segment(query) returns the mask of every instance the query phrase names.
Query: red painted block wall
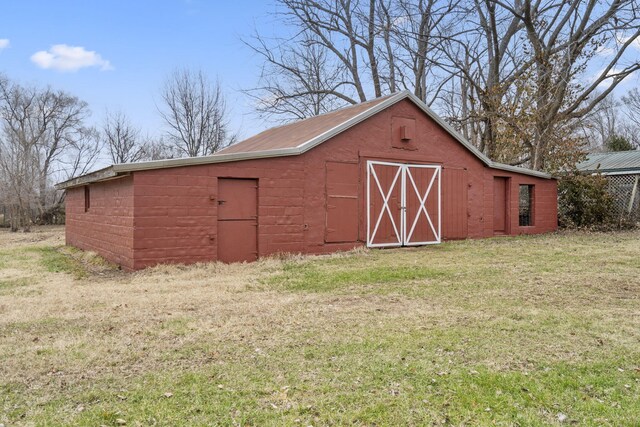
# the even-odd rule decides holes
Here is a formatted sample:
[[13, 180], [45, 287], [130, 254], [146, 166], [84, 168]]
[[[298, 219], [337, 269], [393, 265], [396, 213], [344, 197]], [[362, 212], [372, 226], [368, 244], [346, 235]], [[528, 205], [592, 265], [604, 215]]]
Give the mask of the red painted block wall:
[[160, 263], [190, 263], [217, 259], [217, 177], [250, 178], [259, 180], [258, 229], [258, 256], [280, 252], [304, 252], [303, 229], [303, 216], [304, 196], [303, 192], [304, 164], [299, 158], [287, 157], [267, 160], [254, 160], [227, 164], [203, 165], [145, 171], [134, 173], [134, 188], [135, 200], [134, 265], [137, 269]]
[[66, 210], [66, 224], [65, 231], [67, 244], [84, 250], [95, 252], [112, 262], [120, 265], [129, 271], [134, 268], [133, 258], [134, 248], [134, 214], [133, 181], [131, 175], [118, 179], [100, 183], [90, 186], [90, 207], [85, 212], [85, 187], [68, 188], [65, 200]]
[[[489, 168], [410, 101], [404, 100], [346, 130], [302, 155], [160, 169], [134, 172], [128, 177], [91, 185], [92, 206], [89, 212], [84, 212], [83, 187], [67, 190], [67, 243], [84, 249], [93, 250], [128, 269], [139, 269], [159, 263], [188, 263], [217, 260], [217, 192], [218, 178], [250, 178], [258, 181], [257, 253], [261, 257], [279, 253], [323, 253], [349, 249], [366, 243], [366, 160], [434, 164], [443, 166], [443, 191], [466, 191], [466, 199], [443, 194], [443, 234], [444, 238], [477, 238], [493, 236], [493, 179], [497, 176], [509, 178], [508, 233], [512, 235], [548, 232], [557, 229], [557, 204], [556, 181]], [[346, 209], [355, 209], [359, 226], [354, 240], [334, 242], [341, 239], [327, 238], [327, 195], [355, 198], [355, 203], [345, 203]], [[518, 227], [518, 184], [535, 184], [534, 226]], [[327, 182], [327, 161], [347, 175], [360, 177], [356, 188], [336, 188], [334, 181]], [[416, 126], [410, 130], [414, 139], [407, 145], [398, 142], [393, 123], [412, 123]]]

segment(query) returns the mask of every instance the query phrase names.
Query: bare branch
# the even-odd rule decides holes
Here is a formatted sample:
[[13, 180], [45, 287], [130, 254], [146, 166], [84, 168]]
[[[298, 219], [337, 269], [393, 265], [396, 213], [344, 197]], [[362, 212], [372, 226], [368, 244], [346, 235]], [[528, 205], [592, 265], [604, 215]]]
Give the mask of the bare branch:
[[168, 128], [167, 137], [184, 156], [194, 157], [208, 155], [213, 153], [228, 145], [231, 140], [228, 130], [226, 103], [219, 82], [211, 83], [202, 71], [193, 71], [184, 69], [174, 71], [166, 80], [161, 92], [163, 106], [157, 109]]

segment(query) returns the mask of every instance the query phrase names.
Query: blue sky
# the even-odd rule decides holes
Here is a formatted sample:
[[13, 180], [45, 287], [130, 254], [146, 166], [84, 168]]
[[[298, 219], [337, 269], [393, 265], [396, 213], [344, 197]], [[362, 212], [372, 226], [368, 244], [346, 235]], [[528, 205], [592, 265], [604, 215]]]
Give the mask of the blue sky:
[[[191, 0], [87, 0], [83, 1], [61, 0], [50, 1], [18, 0], [0, 0], [3, 12], [0, 16], [0, 48], [8, 39], [8, 46], [0, 50], [0, 71], [24, 84], [46, 85], [65, 90], [88, 102], [93, 113], [92, 121], [99, 124], [106, 109], [123, 111], [150, 136], [161, 134], [162, 125], [155, 106], [159, 99], [158, 93], [167, 74], [177, 67], [200, 68], [212, 78], [219, 77], [225, 90], [229, 107], [232, 130], [238, 130], [241, 137], [247, 137], [268, 126], [252, 115], [250, 102], [240, 91], [256, 84], [261, 62], [240, 40], [250, 35], [256, 26], [271, 32], [269, 13], [275, 9], [272, 3], [258, 0], [223, 1]], [[72, 67], [76, 63], [62, 62], [56, 56], [55, 45], [67, 45], [57, 49], [57, 53], [69, 53], [69, 47], [83, 47], [83, 51], [76, 51], [89, 66], [73, 71], [60, 71], [54, 67]]]
[[[241, 91], [257, 84], [261, 61], [240, 39], [250, 37], [255, 27], [265, 34], [281, 34], [282, 30], [270, 15], [276, 9], [272, 1], [249, 0], [229, 1], [195, 0], [0, 0], [0, 71], [24, 84], [48, 85], [67, 91], [88, 102], [93, 112], [92, 122], [99, 125], [107, 109], [124, 111], [150, 137], [159, 136], [164, 128], [156, 109], [160, 88], [167, 75], [178, 67], [201, 69], [213, 79], [219, 77], [226, 94], [231, 128], [241, 139], [254, 134], [269, 126], [254, 115], [251, 102]], [[55, 55], [78, 55], [88, 66], [75, 70], [58, 70], [78, 63], [63, 62]], [[621, 93], [640, 83], [640, 73], [636, 73], [616, 91]], [[593, 74], [599, 70], [595, 60], [587, 74]], [[634, 58], [640, 50], [640, 41], [630, 55]]]

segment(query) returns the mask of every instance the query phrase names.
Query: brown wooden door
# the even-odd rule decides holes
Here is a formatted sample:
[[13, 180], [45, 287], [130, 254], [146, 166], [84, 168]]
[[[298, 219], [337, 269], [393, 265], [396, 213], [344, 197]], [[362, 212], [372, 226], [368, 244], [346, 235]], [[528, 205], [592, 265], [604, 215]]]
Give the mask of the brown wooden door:
[[494, 234], [507, 234], [507, 178], [499, 177], [494, 177], [493, 207], [494, 209]]
[[359, 172], [357, 163], [326, 162], [326, 215], [325, 242], [329, 243], [340, 242], [354, 242], [358, 240], [358, 194]]
[[407, 246], [414, 245], [420, 245], [440, 242], [440, 230], [441, 220], [440, 216], [441, 206], [440, 194], [441, 190], [441, 170], [439, 166], [433, 165], [407, 165], [403, 167], [405, 172], [404, 183], [404, 199], [403, 244]]
[[443, 206], [442, 207], [442, 231], [444, 239], [463, 239], [468, 237], [468, 181], [467, 170], [461, 169], [444, 167], [442, 171], [442, 180], [443, 184], [442, 191]]
[[419, 245], [439, 243], [441, 239], [441, 198], [441, 169], [439, 165], [406, 164], [376, 161], [367, 161], [367, 247], [385, 247]]
[[403, 184], [403, 165], [394, 163], [369, 161], [367, 166], [368, 170], [367, 180], [368, 218], [367, 245], [371, 247], [402, 246], [402, 230], [403, 208], [402, 204]]
[[257, 248], [257, 179], [242, 179], [220, 178], [218, 182], [218, 220], [217, 224], [218, 244], [218, 260], [225, 262], [255, 261], [258, 255]]

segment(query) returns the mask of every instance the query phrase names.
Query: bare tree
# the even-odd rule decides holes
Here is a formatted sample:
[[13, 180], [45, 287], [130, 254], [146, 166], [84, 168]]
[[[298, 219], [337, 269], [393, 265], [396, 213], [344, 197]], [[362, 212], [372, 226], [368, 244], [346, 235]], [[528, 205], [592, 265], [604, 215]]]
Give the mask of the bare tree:
[[101, 142], [99, 133], [96, 129], [88, 127], [82, 130], [74, 141], [74, 143], [69, 145], [56, 161], [57, 169], [48, 180], [46, 197], [49, 202], [48, 208], [41, 216], [43, 221], [47, 223], [47, 216], [61, 208], [66, 192], [57, 190], [54, 187], [55, 182], [65, 181], [70, 179], [87, 173], [95, 166], [99, 159], [103, 149], [103, 143]]
[[2, 136], [0, 148], [0, 166], [3, 177], [4, 189], [7, 193], [6, 199], [9, 206], [11, 221], [10, 225], [13, 232], [23, 225], [27, 231], [30, 225], [30, 215], [31, 209], [35, 204], [38, 176], [37, 162], [33, 162], [37, 157], [36, 144], [44, 132], [32, 119], [37, 109], [38, 93], [34, 90], [25, 90], [14, 84], [5, 76], [0, 76], [0, 116], [2, 120]]
[[430, 105], [436, 100], [443, 86], [450, 77], [439, 74], [436, 69], [442, 54], [437, 54], [435, 47], [446, 32], [451, 32], [454, 24], [450, 13], [460, 0], [278, 0], [279, 11], [276, 18], [293, 30], [294, 37], [270, 39], [259, 33], [247, 44], [263, 58], [265, 62], [258, 87], [248, 92], [258, 100], [257, 109], [262, 116], [273, 115], [285, 120], [303, 118], [323, 113], [337, 107], [361, 102], [407, 88]]
[[86, 128], [83, 123], [89, 113], [87, 104], [68, 94], [48, 88], [43, 89], [22, 86], [11, 81], [5, 77], [0, 77], [0, 124], [1, 128], [0, 141], [0, 167], [5, 188], [8, 192], [14, 221], [11, 228], [23, 227], [27, 230], [33, 217], [32, 212], [38, 212], [38, 217], [43, 217], [48, 210], [60, 203], [60, 198], [51, 190], [53, 181], [64, 174], [68, 162], [86, 166], [92, 164], [96, 156], [86, 156], [89, 151], [97, 152], [99, 148], [92, 129]]
[[[524, 26], [527, 40], [532, 49], [530, 62], [534, 70], [535, 89], [533, 96], [537, 113], [533, 125], [533, 137], [531, 141], [531, 167], [537, 170], [544, 169], [555, 145], [562, 139], [564, 127], [573, 121], [582, 118], [607, 96], [628, 76], [640, 69], [640, 61], [636, 58], [624, 62], [623, 55], [640, 36], [640, 11], [636, 0], [615, 0], [603, 5], [597, 0], [585, 0], [535, 2], [523, 0], [522, 8], [516, 9], [506, 6]], [[602, 47], [611, 49], [611, 55], [600, 62], [604, 66], [589, 83], [585, 84], [581, 80], [588, 65], [597, 63], [593, 58], [603, 58]]]
[[343, 77], [338, 88], [331, 94], [347, 103], [354, 103], [366, 101], [368, 95], [365, 81], [372, 81], [373, 96], [380, 96], [381, 92], [378, 62], [375, 52], [376, 48], [376, 37], [375, 0], [347, 1], [319, 0], [280, 0], [279, 3], [282, 7], [282, 18], [289, 24], [307, 37], [311, 36], [332, 54], [332, 65], [338, 69]]
[[436, 50], [442, 52], [444, 58], [440, 63], [442, 69], [454, 76], [448, 99], [459, 102], [458, 115], [448, 117], [477, 147], [491, 158], [497, 159], [497, 137], [499, 125], [499, 109], [522, 69], [526, 55], [518, 36], [522, 26], [516, 17], [490, 0], [468, 0], [459, 4], [452, 12], [459, 24], [456, 31], [449, 34], [436, 46]]
[[102, 126], [101, 138], [109, 153], [111, 160], [114, 164], [167, 159], [172, 158], [179, 157], [181, 153], [173, 143], [169, 143], [162, 137], [156, 140], [152, 139], [148, 136], [143, 136], [139, 128], [135, 127], [129, 119], [124, 113], [119, 111], [114, 113], [107, 112]]
[[95, 165], [102, 153], [103, 146], [100, 142], [99, 132], [93, 128], [84, 128], [82, 133], [79, 134], [77, 139], [68, 148], [58, 160], [58, 169], [55, 179], [59, 181], [63, 181], [88, 173]]
[[[462, 103], [460, 125], [466, 127], [465, 134], [477, 133], [478, 146], [490, 157], [515, 164], [524, 164], [538, 170], [562, 167], [573, 163], [580, 154], [582, 141], [575, 135], [581, 120], [588, 114], [627, 77], [640, 68], [640, 62], [627, 52], [640, 33], [637, 4], [632, 0], [615, 0], [604, 5], [596, 0], [545, 1], [517, 0], [509, 3], [498, 0], [468, 0], [462, 13], [466, 13], [464, 36], [450, 39], [441, 45], [451, 62], [443, 67], [460, 76], [463, 83], [453, 90], [460, 93], [458, 100]], [[586, 71], [597, 67], [601, 69], [594, 77], [585, 76]]]
[[[409, 89], [426, 102], [448, 115], [447, 119], [491, 158], [540, 170], [561, 167], [577, 160], [583, 142], [577, 134], [581, 119], [591, 111], [627, 77], [640, 68], [640, 62], [630, 54], [630, 46], [640, 37], [640, 20], [637, 0], [612, 0], [605, 3], [595, 0], [279, 0], [278, 19], [292, 30], [293, 37], [269, 43], [265, 37], [256, 37], [251, 47], [264, 56], [267, 70], [258, 89], [268, 107], [276, 105], [275, 114], [282, 115], [288, 108], [291, 118], [316, 114], [334, 107], [326, 103], [351, 104], [401, 89]], [[293, 108], [312, 99], [321, 102], [320, 106], [305, 110]], [[307, 63], [316, 64], [317, 74], [305, 72]], [[585, 74], [597, 68], [601, 69], [593, 78]], [[311, 44], [320, 46], [320, 50], [307, 49]]]
[[608, 140], [613, 136], [622, 134], [624, 125], [620, 114], [623, 106], [624, 105], [611, 94], [605, 98], [588, 114], [581, 120], [587, 143], [587, 147], [590, 151], [603, 150]]
[[101, 135], [103, 142], [107, 148], [110, 155], [111, 161], [115, 164], [136, 162], [144, 159], [145, 155], [144, 148], [141, 142], [140, 129], [136, 128], [122, 111], [114, 112], [107, 111], [102, 126], [102, 131]]
[[167, 136], [169, 140], [183, 155], [191, 157], [209, 155], [228, 145], [234, 139], [229, 134], [228, 128], [226, 104], [219, 82], [212, 83], [202, 71], [194, 71], [183, 69], [174, 71], [167, 79], [161, 93], [163, 104], [159, 111], [162, 118], [169, 129]]
[[33, 160], [36, 154], [33, 146], [24, 139], [18, 139], [14, 133], [7, 131], [5, 126], [0, 143], [0, 188], [3, 194], [3, 201], [9, 212], [11, 230], [16, 231], [22, 226], [26, 232], [30, 230], [32, 209], [36, 206], [37, 186], [39, 175], [37, 164]]
[[631, 143], [636, 149], [640, 149], [640, 91], [637, 87], [630, 90], [626, 95], [622, 97], [622, 102], [625, 108], [626, 120], [624, 124], [624, 134]]
[[162, 137], [156, 140], [153, 140], [147, 137], [143, 143], [144, 158], [141, 160], [150, 161], [168, 159], [176, 158], [180, 157], [180, 153], [174, 144], [168, 142]]
[[396, 0], [378, 2], [380, 31], [384, 39], [384, 49], [380, 49], [380, 54], [389, 71], [389, 89], [392, 93], [399, 89], [411, 90], [419, 98], [429, 105], [433, 105], [442, 95], [442, 88], [454, 77], [450, 72], [443, 75], [441, 67], [447, 59], [443, 51], [437, 48], [443, 41], [459, 36], [459, 23], [455, 17], [461, 3], [461, 0]]
[[58, 176], [62, 172], [60, 160], [70, 152], [75, 150], [77, 145], [87, 143], [87, 135], [92, 145], [98, 145], [94, 130], [86, 127], [85, 122], [90, 113], [87, 103], [62, 91], [55, 91], [49, 88], [39, 91], [38, 101], [34, 119], [39, 125], [43, 133], [36, 143], [40, 165], [39, 190], [39, 207], [41, 214], [46, 210], [48, 205], [52, 201], [47, 199], [47, 187], [51, 185], [50, 179], [54, 176]]
[[265, 62], [262, 68], [260, 78], [260, 87], [246, 91], [256, 101], [256, 110], [262, 118], [275, 117], [284, 122], [292, 119], [302, 119], [324, 113], [345, 105], [344, 101], [333, 95], [334, 91], [338, 90], [343, 80], [341, 69], [331, 65], [328, 49], [311, 36], [305, 34], [299, 45], [288, 45], [284, 43], [277, 43], [274, 48], [268, 46], [266, 40], [257, 35], [255, 38], [256, 46], [251, 46], [255, 52], [262, 56]]

